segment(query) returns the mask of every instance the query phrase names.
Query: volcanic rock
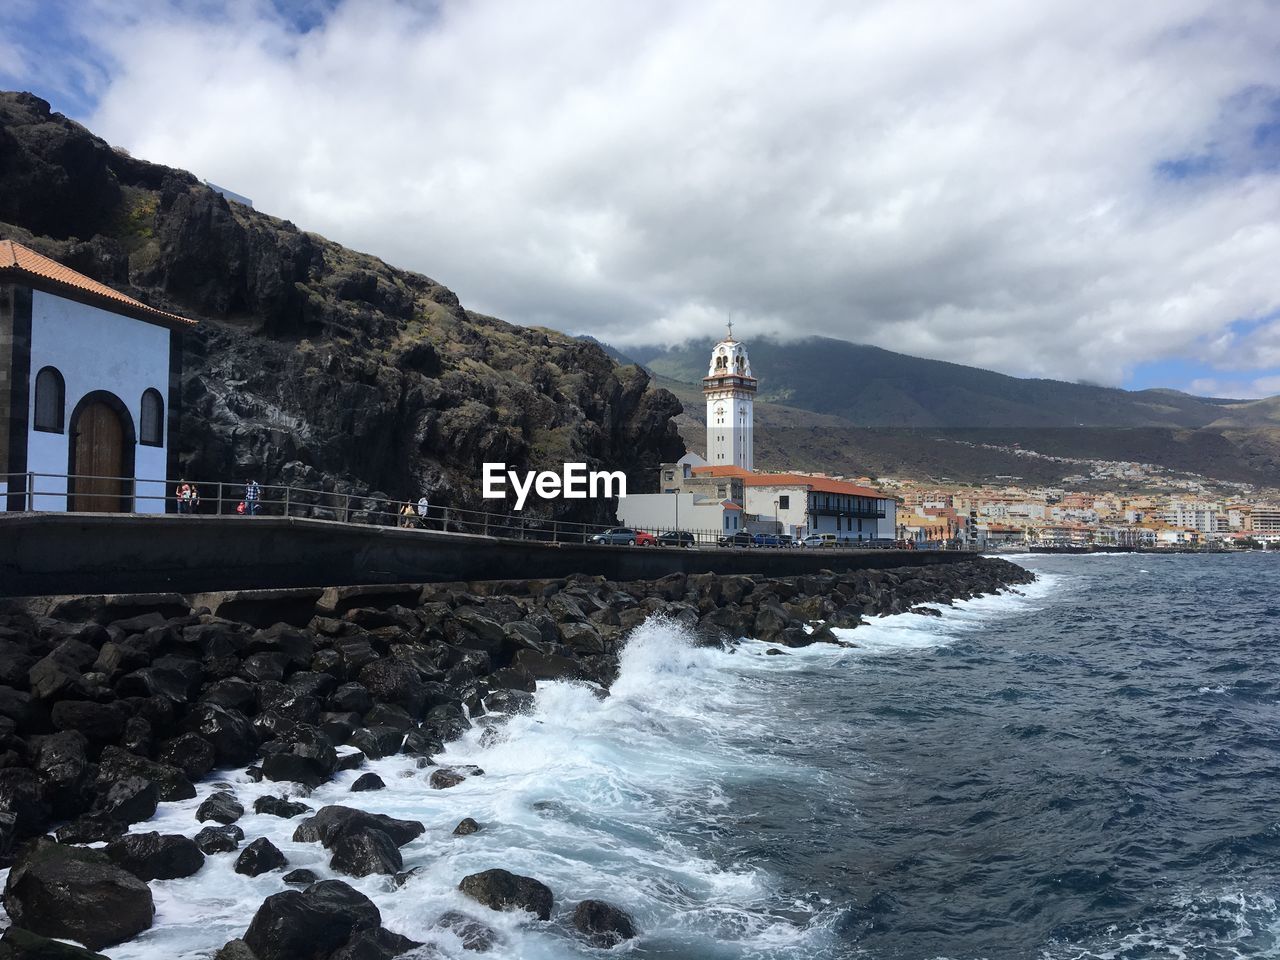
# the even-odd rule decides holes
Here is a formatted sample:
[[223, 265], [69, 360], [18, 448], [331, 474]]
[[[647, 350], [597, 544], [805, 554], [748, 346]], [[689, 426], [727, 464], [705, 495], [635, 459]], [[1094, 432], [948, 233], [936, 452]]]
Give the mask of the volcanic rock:
[[287, 859], [267, 838], [258, 838], [252, 842], [241, 852], [234, 865], [235, 872], [252, 877], [287, 866]]
[[464, 877], [458, 887], [463, 893], [494, 910], [523, 910], [536, 914], [540, 920], [549, 920], [554, 898], [549, 887], [533, 878], [516, 875], [502, 869], [491, 869]]
[[144, 881], [159, 879], [171, 879], [189, 876], [198, 871], [204, 862], [204, 855], [194, 840], [178, 835], [163, 835], [157, 832], [125, 835], [110, 842], [106, 849], [107, 856], [115, 863]]
[[196, 818], [199, 823], [211, 820], [224, 824], [232, 824], [244, 814], [244, 807], [235, 796], [228, 791], [219, 791], [210, 795], [199, 807], [196, 812]]
[[600, 900], [586, 900], [579, 903], [575, 909], [573, 917], [574, 927], [589, 938], [595, 946], [606, 948], [636, 936], [634, 924], [630, 916], [619, 908]]

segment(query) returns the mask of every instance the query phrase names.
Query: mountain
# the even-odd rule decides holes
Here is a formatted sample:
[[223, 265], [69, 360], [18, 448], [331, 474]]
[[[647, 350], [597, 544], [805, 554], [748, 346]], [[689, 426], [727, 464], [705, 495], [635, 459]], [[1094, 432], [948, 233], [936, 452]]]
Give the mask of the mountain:
[[[1011, 475], [1046, 485], [1083, 472], [1082, 460], [1134, 461], [1219, 479], [1273, 487], [1280, 481], [1280, 398], [1246, 401], [1196, 397], [1173, 390], [1130, 391], [1041, 379], [1022, 379], [951, 363], [916, 358], [872, 347], [824, 338], [784, 342], [763, 338], [748, 343], [753, 370], [761, 382], [755, 409], [756, 461], [762, 467], [981, 482]], [[608, 348], [617, 359], [641, 363], [685, 405], [676, 423], [690, 450], [705, 451], [705, 426], [700, 385], [711, 346], [708, 342], [665, 347]]]
[[[428, 494], [433, 503], [458, 507], [493, 506], [479, 498], [480, 463], [501, 460], [515, 470], [557, 468], [566, 460], [626, 470], [636, 492], [655, 486], [658, 464], [684, 449], [672, 421], [680, 403], [638, 367], [617, 365], [599, 346], [547, 330], [522, 327], [466, 310], [453, 292], [431, 278], [405, 271], [227, 199], [184, 171], [145, 162], [118, 151], [32, 94], [0, 92], [0, 238], [13, 239], [137, 298], [201, 321], [184, 339], [179, 444], [181, 469], [196, 480], [259, 481], [397, 498]], [[565, 518], [612, 520], [607, 502], [563, 501], [541, 507]]]
[[[926, 428], [1046, 427], [1167, 427], [1200, 428], [1226, 419], [1239, 426], [1259, 424], [1249, 411], [1264, 402], [1202, 398], [1166, 389], [1132, 391], [1045, 379], [1024, 379], [944, 361], [922, 359], [874, 347], [828, 338], [816, 337], [783, 342], [763, 337], [748, 344], [753, 368], [761, 378], [761, 399], [823, 414], [835, 415], [855, 425]], [[694, 384], [705, 375], [710, 343], [688, 343], [678, 346], [629, 348], [625, 354], [657, 375]]]

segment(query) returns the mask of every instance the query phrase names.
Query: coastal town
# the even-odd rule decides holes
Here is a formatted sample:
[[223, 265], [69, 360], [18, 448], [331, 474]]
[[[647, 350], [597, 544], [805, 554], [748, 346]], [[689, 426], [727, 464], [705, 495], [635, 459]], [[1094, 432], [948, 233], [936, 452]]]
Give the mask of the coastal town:
[[1280, 545], [1280, 492], [1173, 471], [1156, 464], [1049, 457], [1031, 450], [1016, 450], [1020, 456], [1061, 461], [1064, 475], [1060, 486], [1026, 485], [1016, 476], [998, 478], [997, 483], [973, 484], [889, 477], [847, 476], [800, 470], [757, 471], [754, 459], [754, 400], [758, 386], [745, 345], [733, 335], [732, 325], [713, 349], [702, 390], [706, 398], [707, 456], [692, 452], [660, 469], [659, 493], [634, 495], [619, 500], [618, 522], [640, 530], [690, 532], [731, 544], [763, 546], [887, 546], [1015, 551], [1039, 548], [1256, 548]]

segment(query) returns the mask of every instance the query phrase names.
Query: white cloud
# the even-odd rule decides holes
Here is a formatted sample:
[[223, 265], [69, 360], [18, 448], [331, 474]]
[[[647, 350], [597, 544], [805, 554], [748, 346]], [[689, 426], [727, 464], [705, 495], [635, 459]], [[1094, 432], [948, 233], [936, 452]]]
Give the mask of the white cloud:
[[[158, 4], [124, 22], [106, 5], [92, 32], [119, 64], [89, 125], [138, 155], [184, 167], [253, 198], [260, 208], [450, 284], [469, 306], [513, 320], [587, 332], [620, 345], [714, 333], [731, 314], [743, 333], [823, 334], [1019, 373], [1116, 382], [1141, 360], [1200, 354], [1234, 322], [1280, 309], [1280, 173], [1250, 153], [1253, 126], [1278, 119], [1280, 20], [1266, 1], [1159, 0], [1116, 5], [1002, 0], [841, 3], [796, 2], [620, 3], [478, 0], [423, 4], [346, 0], [322, 25], [299, 37], [264, 7], [242, 0], [212, 23]], [[1206, 174], [1180, 179], [1156, 174], [1160, 163], [1201, 157]]]

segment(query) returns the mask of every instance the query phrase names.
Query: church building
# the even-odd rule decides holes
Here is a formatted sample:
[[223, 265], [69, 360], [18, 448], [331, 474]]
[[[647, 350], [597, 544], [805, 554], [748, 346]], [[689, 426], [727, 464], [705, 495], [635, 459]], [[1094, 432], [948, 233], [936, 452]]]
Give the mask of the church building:
[[13, 241], [0, 240], [0, 510], [26, 510], [164, 513], [167, 479], [176, 475], [178, 396], [182, 332], [195, 326], [195, 321], [148, 306]]
[[758, 382], [752, 374], [749, 359], [744, 345], [733, 338], [731, 322], [727, 334], [713, 349], [707, 376], [703, 380], [703, 390], [707, 405], [707, 463], [713, 467], [738, 467], [748, 472], [753, 470], [753, 404]]

